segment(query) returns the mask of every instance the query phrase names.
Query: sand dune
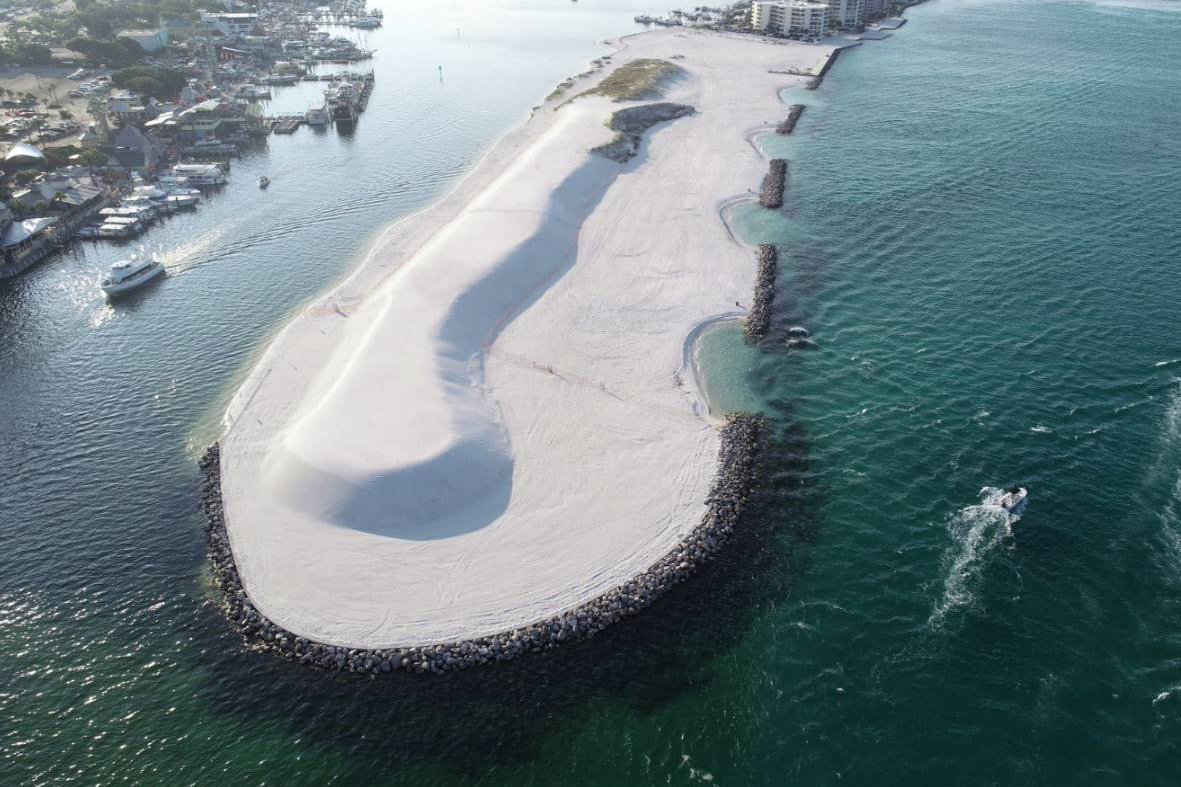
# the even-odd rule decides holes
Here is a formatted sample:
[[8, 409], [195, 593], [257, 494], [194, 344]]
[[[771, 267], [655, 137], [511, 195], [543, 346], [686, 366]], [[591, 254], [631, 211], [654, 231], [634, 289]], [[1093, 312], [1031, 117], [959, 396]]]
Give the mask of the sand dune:
[[[768, 71], [819, 65], [829, 49], [688, 32], [664, 31], [627, 38], [615, 65], [640, 57], [672, 58], [690, 74], [665, 96], [699, 111], [651, 130], [638, 156], [623, 165], [588, 152], [613, 137], [604, 123], [619, 105], [599, 96], [548, 104], [498, 143], [440, 204], [390, 227], [351, 278], [295, 318], [273, 341], [230, 405], [222, 447], [223, 491], [230, 542], [251, 601], [278, 625], [315, 640], [358, 647], [406, 646], [485, 635], [528, 623], [584, 602], [644, 570], [701, 519], [718, 439], [685, 367], [685, 342], [696, 325], [748, 302], [756, 267], [750, 253], [730, 239], [716, 213], [722, 202], [758, 184], [765, 163], [743, 140], [752, 128], [778, 123], [785, 108], [775, 92], [798, 79]], [[571, 96], [604, 76], [602, 70], [576, 84]]]

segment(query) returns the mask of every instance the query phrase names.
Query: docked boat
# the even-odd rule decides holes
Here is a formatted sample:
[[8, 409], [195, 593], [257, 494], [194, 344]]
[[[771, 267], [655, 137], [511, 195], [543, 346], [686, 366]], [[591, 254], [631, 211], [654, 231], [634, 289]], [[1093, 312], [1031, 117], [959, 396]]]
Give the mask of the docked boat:
[[197, 195], [182, 193], [177, 194], [169, 195], [165, 200], [166, 204], [173, 209], [195, 208], [200, 198]]
[[173, 166], [172, 171], [174, 176], [186, 178], [187, 182], [195, 186], [219, 186], [225, 184], [226, 180], [224, 172], [218, 164], [181, 163]]
[[167, 192], [157, 187], [145, 184], [137, 186], [133, 189], [132, 194], [135, 197], [146, 197], [151, 200], [158, 202], [163, 200], [168, 196]]
[[105, 294], [111, 298], [127, 293], [144, 285], [163, 274], [165, 269], [161, 263], [152, 258], [137, 259], [133, 258], [119, 261], [112, 265], [110, 272], [102, 281], [100, 285]]
[[1014, 516], [1021, 516], [1025, 510], [1028, 500], [1028, 494], [1026, 489], [1022, 487], [1014, 486], [1006, 489], [996, 503], [1008, 513]]
[[143, 231], [144, 225], [142, 219], [137, 216], [119, 215], [108, 215], [103, 217], [103, 223], [99, 229], [99, 237], [115, 239], [123, 239], [135, 237]]
[[315, 127], [328, 125], [331, 121], [331, 114], [328, 108], [326, 101], [321, 101], [309, 107], [305, 114], [305, 118], [308, 125]]
[[357, 114], [355, 105], [352, 101], [340, 99], [333, 103], [332, 116], [334, 123], [345, 125], [352, 125], [357, 120]]
[[258, 187], [261, 189], [266, 189], [270, 185], [271, 181], [269, 177], [265, 175], [260, 175], [258, 179]]
[[244, 98], [251, 101], [258, 100], [268, 100], [272, 97], [269, 89], [264, 87], [252, 84], [246, 84], [239, 90], [239, 95]]

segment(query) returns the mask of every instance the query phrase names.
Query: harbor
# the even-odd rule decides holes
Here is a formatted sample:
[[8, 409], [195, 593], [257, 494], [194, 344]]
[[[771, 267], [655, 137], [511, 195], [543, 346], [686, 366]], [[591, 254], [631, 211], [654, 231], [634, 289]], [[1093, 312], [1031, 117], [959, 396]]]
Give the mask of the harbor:
[[334, 126], [343, 134], [352, 134], [369, 103], [376, 81], [374, 69], [356, 70], [357, 63], [372, 60], [373, 52], [340, 32], [342, 28], [380, 29], [382, 10], [367, 10], [363, 2], [340, 2], [330, 7], [308, 10], [277, 4], [260, 6], [257, 13], [200, 14], [203, 29], [221, 37], [208, 39], [196, 37], [161, 50], [161, 56], [137, 71], [157, 80], [168, 79], [180, 90], [172, 102], [122, 88], [128, 71], [81, 67], [68, 75], [77, 84], [69, 95], [88, 99], [89, 124], [74, 121], [50, 127], [36, 117], [33, 98], [13, 102], [15, 119], [4, 127], [16, 139], [3, 164], [11, 182], [27, 186], [18, 192], [10, 183], [0, 218], [3, 247], [0, 259], [0, 280], [24, 273], [84, 240], [125, 242], [139, 239], [164, 217], [199, 206], [203, 195], [229, 185], [232, 162], [249, 150], [268, 151], [268, 135], [287, 136], [305, 124], [318, 129]]

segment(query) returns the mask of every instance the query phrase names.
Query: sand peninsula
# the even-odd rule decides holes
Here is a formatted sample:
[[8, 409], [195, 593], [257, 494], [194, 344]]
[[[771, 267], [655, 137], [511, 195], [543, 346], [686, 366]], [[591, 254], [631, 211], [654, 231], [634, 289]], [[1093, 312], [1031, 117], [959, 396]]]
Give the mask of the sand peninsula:
[[[822, 70], [833, 48], [686, 30], [665, 30], [625, 37], [610, 62], [572, 81], [499, 141], [445, 199], [389, 227], [350, 277], [302, 311], [277, 335], [231, 401], [220, 447], [218, 521], [223, 521], [249, 616], [260, 615], [302, 640], [355, 649], [410, 648], [483, 638], [553, 618], [623, 586], [652, 567], [702, 524], [722, 442], [688, 368], [691, 336], [704, 322], [745, 313], [757, 273], [752, 251], [732, 239], [719, 215], [725, 203], [753, 195], [768, 163], [747, 140], [758, 129], [774, 129], [788, 110], [777, 93]], [[693, 108], [636, 136], [633, 123], [610, 120], [620, 109], [658, 102]], [[634, 77], [649, 68], [659, 76], [648, 83]]]

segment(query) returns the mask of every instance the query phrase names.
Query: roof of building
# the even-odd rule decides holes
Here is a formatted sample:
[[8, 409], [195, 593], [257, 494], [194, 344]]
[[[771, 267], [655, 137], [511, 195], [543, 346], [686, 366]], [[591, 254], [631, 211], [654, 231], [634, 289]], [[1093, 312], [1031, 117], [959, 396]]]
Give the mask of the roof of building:
[[201, 112], [209, 112], [216, 111], [221, 104], [220, 99], [208, 99], [184, 110], [174, 116], [177, 118], [182, 118], [190, 114]]
[[27, 161], [30, 162], [44, 162], [44, 155], [40, 149], [30, 143], [22, 142], [16, 142], [10, 149], [5, 156], [5, 162]]
[[8, 227], [0, 241], [0, 246], [8, 247], [17, 245], [37, 234], [58, 221], [57, 217], [40, 217], [28, 219], [20, 222], [15, 222]]

